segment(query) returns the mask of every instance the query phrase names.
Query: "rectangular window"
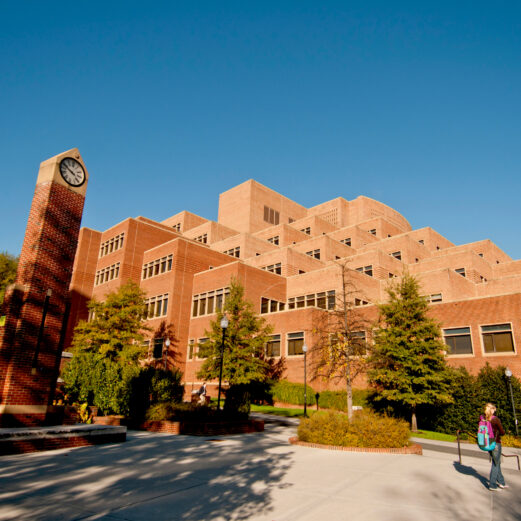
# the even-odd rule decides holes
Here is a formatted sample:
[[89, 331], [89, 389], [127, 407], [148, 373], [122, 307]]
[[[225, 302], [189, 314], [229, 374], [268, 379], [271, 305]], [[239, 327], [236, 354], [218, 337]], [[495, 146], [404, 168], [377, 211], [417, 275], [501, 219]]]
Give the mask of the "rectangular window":
[[398, 260], [400, 260], [402, 259], [401, 255], [401, 251], [395, 251], [397, 252], [393, 252], [392, 251], [391, 256]]
[[102, 257], [119, 249], [123, 248], [124, 232], [108, 240], [103, 242], [100, 246], [99, 257]]
[[189, 341], [188, 350], [188, 359], [192, 360], [194, 357], [195, 341], [194, 339], [190, 339]]
[[265, 355], [268, 357], [280, 357], [281, 335], [271, 335], [269, 340], [266, 342], [265, 351]]
[[481, 326], [481, 328], [485, 353], [514, 352], [514, 347], [511, 326], [510, 324], [501, 324], [497, 325]]
[[95, 283], [96, 286], [117, 278], [119, 278], [120, 266], [119, 262], [105, 268], [101, 269], [96, 272]]
[[268, 241], [269, 242], [275, 245], [279, 245], [279, 236], [275, 236], [267, 239]]
[[315, 249], [317, 250], [314, 250], [306, 252], [306, 255], [311, 256], [317, 259], [320, 259], [320, 249]]
[[225, 254], [229, 255], [233, 257], [240, 258], [240, 247], [237, 247], [230, 249], [223, 252]]
[[317, 294], [317, 307], [324, 309], [326, 309], [326, 293], [324, 292], [320, 292], [318, 293]]
[[207, 358], [205, 351], [210, 346], [205, 346], [205, 345], [209, 340], [209, 338], [205, 337], [201, 338], [199, 338], [198, 345], [198, 352], [197, 357], [201, 359], [203, 359]]
[[315, 305], [315, 294], [310, 294], [312, 295], [306, 295], [306, 307], [314, 307]]
[[209, 294], [208, 292], [207, 303], [207, 313], [209, 314], [213, 314], [214, 312], [214, 303], [215, 299], [214, 292], [210, 292]]
[[438, 294], [432, 294], [429, 296], [429, 300], [431, 303], [442, 302], [442, 294], [440, 293]]
[[308, 235], [311, 235], [311, 228], [309, 227], [307, 227], [300, 230], [300, 231]]
[[207, 244], [207, 240], [208, 238], [207, 233], [204, 234], [199, 236], [194, 239], [196, 241], [205, 244]]
[[459, 269], [455, 269], [455, 272], [459, 274], [464, 277], [466, 277], [465, 268], [457, 268]]
[[418, 241], [420, 244], [424, 245], [424, 240], [422, 239]]
[[270, 265], [260, 268], [262, 269], [269, 272], [275, 273], [281, 275], [282, 270], [281, 265], [281, 263], [276, 263], [278, 264]]
[[154, 341], [153, 349], [153, 353], [152, 355], [154, 359], [161, 359], [163, 355], [163, 347], [164, 339], [162, 338], [155, 338]]
[[348, 246], [351, 246], [351, 238], [347, 238], [340, 240], [340, 242]]
[[303, 296], [298, 296], [296, 299], [296, 307], [299, 308], [304, 308], [305, 306], [305, 297]]
[[327, 308], [328, 310], [332, 310], [335, 309], [335, 302], [336, 298], [335, 294], [335, 290], [333, 290], [327, 292]]
[[269, 304], [270, 300], [266, 298], [262, 297], [261, 300], [261, 314], [265, 314], [268, 313], [269, 309]]
[[351, 348], [351, 353], [356, 356], [364, 356], [367, 354], [366, 331], [353, 331], [349, 333], [349, 337]]
[[471, 354], [473, 353], [470, 327], [463, 327], [459, 328], [443, 329], [443, 338], [448, 348], [448, 354], [454, 355], [463, 354]]
[[172, 267], [172, 263], [173, 255], [171, 254], [169, 255], [144, 264], [142, 271], [142, 278], [145, 279], [159, 275], [168, 271], [171, 271]]
[[369, 233], [375, 236], [376, 236], [376, 229], [373, 229], [369, 230]]
[[145, 301], [147, 311], [146, 316], [147, 319], [151, 319], [163, 316], [166, 316], [168, 308], [168, 294], [148, 298]]
[[360, 272], [372, 277], [373, 275], [373, 266], [371, 265], [367, 266], [365, 266], [357, 268], [356, 267], [356, 271]]
[[264, 221], [274, 225], [278, 225], [280, 216], [279, 212], [273, 209], [266, 206], [264, 206]]
[[194, 317], [213, 314], [222, 310], [223, 302], [223, 298], [225, 295], [229, 295], [229, 288], [224, 288], [196, 295], [193, 296], [192, 315]]
[[304, 336], [304, 332], [297, 332], [295, 333], [289, 333], [287, 336], [287, 348], [288, 356], [300, 355], [303, 354]]

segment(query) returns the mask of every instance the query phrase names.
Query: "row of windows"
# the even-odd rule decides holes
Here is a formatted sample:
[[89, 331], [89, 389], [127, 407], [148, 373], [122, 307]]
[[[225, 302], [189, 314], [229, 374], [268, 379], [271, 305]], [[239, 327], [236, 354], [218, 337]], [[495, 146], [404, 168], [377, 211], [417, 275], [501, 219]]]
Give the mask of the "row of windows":
[[335, 308], [335, 290], [324, 292], [322, 292], [289, 298], [288, 301], [288, 309], [297, 309], [307, 307], [319, 307], [319, 308], [331, 310]]
[[340, 242], [348, 246], [351, 246], [351, 238], [347, 238], [340, 240]]
[[168, 294], [163, 294], [165, 295], [161, 295], [148, 298], [145, 301], [146, 309], [145, 314], [145, 318], [150, 319], [165, 316], [167, 315], [168, 305]]
[[147, 279], [172, 270], [173, 255], [171, 254], [169, 255], [144, 264], [142, 272], [142, 279]]
[[308, 235], [311, 235], [311, 227], [307, 227], [300, 230], [300, 231]]
[[278, 225], [279, 223], [280, 216], [279, 212], [273, 209], [266, 206], [264, 206], [264, 221], [274, 225]]
[[271, 313], [279, 311], [285, 311], [285, 303], [272, 299], [270, 299], [263, 297], [261, 299], [261, 314]]
[[267, 241], [275, 245], [279, 245], [279, 242], [280, 236], [273, 236], [275, 237], [268, 238]]
[[119, 249], [123, 247], [124, 236], [124, 232], [102, 243], [100, 247], [99, 257], [102, 257]]
[[367, 266], [365, 266], [356, 268], [356, 271], [360, 272], [372, 277], [373, 275], [373, 266], [371, 265]]
[[114, 264], [105, 268], [101, 269], [96, 272], [95, 283], [96, 286], [117, 278], [119, 277], [120, 265], [120, 261]]
[[207, 232], [195, 238], [194, 240], [201, 243], [206, 244], [207, 244], [208, 238]]
[[311, 251], [306, 252], [306, 255], [313, 257], [317, 259], [320, 259], [320, 249], [316, 249]]
[[263, 270], [270, 272], [275, 273], [280, 275], [282, 271], [281, 263], [277, 263], [277, 264], [270, 265], [260, 268]]
[[[485, 353], [514, 352], [514, 347], [511, 324], [499, 324], [495, 325], [480, 326], [482, 340]], [[444, 341], [449, 348], [449, 354], [473, 354], [473, 350], [471, 334], [471, 327], [461, 327], [459, 328], [452, 328], [443, 330]]]
[[222, 253], [229, 255], [233, 257], [239, 258], [240, 256], [240, 248], [239, 246], [225, 251]]
[[192, 315], [194, 317], [212, 314], [222, 310], [224, 302], [226, 301], [230, 294], [230, 290], [228, 287], [196, 295], [193, 296]]
[[[157, 338], [150, 340], [145, 340], [144, 343], [145, 347], [147, 348], [148, 356], [154, 359], [162, 359], [164, 355], [164, 351], [166, 351], [165, 338]], [[152, 349], [149, 348], [152, 347]]]

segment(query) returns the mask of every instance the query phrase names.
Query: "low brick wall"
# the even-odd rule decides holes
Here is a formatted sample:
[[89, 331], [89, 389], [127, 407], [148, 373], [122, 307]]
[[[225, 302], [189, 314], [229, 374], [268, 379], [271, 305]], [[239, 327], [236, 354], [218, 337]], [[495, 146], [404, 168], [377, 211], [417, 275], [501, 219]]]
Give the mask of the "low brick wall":
[[146, 421], [139, 425], [138, 429], [154, 432], [159, 432], [177, 435], [181, 434], [186, 435], [192, 435], [211, 436], [218, 435], [241, 434], [247, 433], [260, 432], [264, 430], [264, 421], [260, 420], [243, 420], [245, 421], [227, 422], [214, 422], [210, 423], [198, 422], [164, 421]]
[[298, 437], [291, 437], [288, 441], [292, 444], [306, 447], [340, 451], [375, 453], [400, 454], [407, 454], [422, 455], [422, 447], [418, 444], [413, 444], [407, 447], [395, 448], [383, 448], [361, 447], [352, 447], [336, 446], [304, 442], [298, 440]]
[[93, 422], [94, 424], [110, 426], [116, 426], [127, 425], [127, 419], [125, 416], [117, 415], [110, 415], [106, 416], [93, 416]]
[[72, 426], [62, 426], [22, 429], [0, 429], [0, 455], [17, 454], [66, 448], [95, 445], [109, 443], [117, 443], [126, 441], [126, 427], [110, 427], [86, 425], [76, 425]]

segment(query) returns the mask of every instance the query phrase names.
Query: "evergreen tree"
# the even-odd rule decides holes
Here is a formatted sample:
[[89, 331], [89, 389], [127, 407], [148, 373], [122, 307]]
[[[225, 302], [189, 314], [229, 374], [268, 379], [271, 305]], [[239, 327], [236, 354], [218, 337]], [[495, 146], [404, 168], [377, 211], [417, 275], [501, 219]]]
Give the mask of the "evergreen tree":
[[0, 306], [2, 305], [4, 298], [6, 287], [14, 282], [16, 278], [18, 262], [18, 258], [15, 257], [7, 252], [0, 252]]
[[198, 374], [199, 378], [207, 380], [219, 378], [221, 355], [222, 331], [220, 323], [225, 313], [229, 322], [225, 337], [223, 354], [223, 382], [227, 382], [230, 388], [226, 395], [228, 405], [229, 398], [236, 395], [236, 390], [240, 387], [242, 395], [256, 385], [266, 383], [284, 361], [274, 364], [265, 357], [264, 350], [265, 345], [272, 331], [271, 326], [266, 324], [264, 319], [256, 314], [251, 303], [244, 298], [244, 288], [237, 280], [232, 278], [230, 285], [230, 293], [225, 302], [222, 310], [218, 310], [216, 319], [210, 323], [211, 330], [204, 333], [208, 340], [199, 346], [199, 357], [206, 358]]
[[376, 400], [384, 400], [389, 403], [404, 406], [411, 412], [411, 429], [417, 431], [417, 408], [421, 405], [439, 405], [453, 402], [450, 392], [450, 375], [448, 371], [444, 354], [446, 347], [440, 339], [441, 332], [438, 324], [427, 315], [428, 303], [419, 293], [419, 284], [416, 279], [406, 272], [398, 284], [393, 284], [388, 288], [389, 302], [379, 306], [380, 316], [380, 326], [375, 335], [374, 353], [370, 360], [374, 366], [368, 373], [369, 383], [377, 389]]
[[93, 318], [88, 321], [81, 321], [75, 329], [72, 345], [73, 351], [82, 352], [90, 352], [111, 360], [129, 364], [135, 364], [146, 355], [146, 350], [143, 344], [144, 337], [143, 332], [149, 329], [144, 325], [146, 307], [143, 292], [133, 281], [129, 281], [115, 292], [109, 293], [103, 303], [92, 299], [88, 304], [88, 309]]

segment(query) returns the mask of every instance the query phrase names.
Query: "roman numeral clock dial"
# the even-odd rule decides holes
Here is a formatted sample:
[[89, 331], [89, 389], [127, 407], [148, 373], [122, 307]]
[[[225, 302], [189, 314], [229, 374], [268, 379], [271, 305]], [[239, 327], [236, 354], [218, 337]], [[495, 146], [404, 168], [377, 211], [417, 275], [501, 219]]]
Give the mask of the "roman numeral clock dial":
[[59, 167], [62, 178], [71, 186], [78, 187], [82, 185], [85, 181], [85, 173], [83, 168], [81, 164], [76, 160], [69, 157], [65, 157], [60, 163], [60, 167]]

